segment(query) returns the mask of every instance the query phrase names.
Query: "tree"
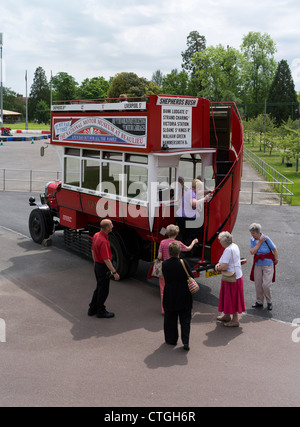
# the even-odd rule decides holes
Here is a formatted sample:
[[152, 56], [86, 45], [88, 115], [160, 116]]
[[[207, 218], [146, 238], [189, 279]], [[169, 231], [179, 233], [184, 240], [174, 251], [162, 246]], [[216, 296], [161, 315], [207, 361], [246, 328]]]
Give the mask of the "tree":
[[145, 96], [151, 95], [154, 94], [162, 94], [163, 91], [161, 87], [153, 81], [149, 81], [151, 82], [147, 82], [145, 86]]
[[196, 53], [193, 60], [195, 75], [198, 77], [202, 84], [202, 89], [199, 93], [199, 95], [217, 101], [227, 100], [228, 95], [237, 99], [245, 83], [242, 79], [242, 75], [241, 70], [243, 66], [244, 59], [239, 51], [231, 47], [226, 48], [221, 45], [214, 47], [212, 46], [205, 49], [204, 51]]
[[[241, 48], [242, 53], [245, 59], [243, 72], [246, 78], [245, 81], [245, 90], [247, 102], [254, 103], [262, 103], [267, 99], [270, 87], [276, 71], [277, 65], [274, 59], [274, 55], [277, 49], [275, 43], [268, 34], [262, 34], [258, 32], [249, 32], [248, 35], [244, 36]], [[254, 114], [257, 115], [259, 110], [256, 108]]]
[[184, 71], [179, 72], [177, 71], [179, 70], [175, 69], [170, 73], [163, 77], [163, 81], [162, 85], [163, 93], [173, 95], [188, 95], [189, 85], [189, 78], [188, 74]]
[[50, 111], [49, 106], [45, 101], [41, 100], [39, 101], [38, 101], [35, 112], [35, 117], [38, 121], [38, 123], [43, 123], [47, 124], [50, 123]]
[[245, 122], [245, 128], [247, 132], [251, 133], [253, 138], [256, 139], [255, 133], [259, 135], [259, 139], [258, 141], [260, 145], [260, 152], [262, 148], [262, 145], [264, 145], [264, 152], [266, 149], [266, 142], [267, 138], [265, 137], [265, 133], [269, 133], [270, 134], [274, 133], [275, 129], [275, 120], [268, 115], [268, 113], [265, 117], [262, 113], [255, 118], [251, 118], [248, 122]]
[[183, 52], [181, 53], [183, 61], [182, 68], [193, 75], [194, 73], [194, 69], [193, 58], [196, 53], [204, 51], [206, 47], [206, 38], [198, 33], [198, 31], [193, 31], [191, 32], [190, 32], [187, 38], [187, 44], [188, 48]]
[[78, 84], [72, 76], [65, 72], [60, 72], [54, 76], [52, 82], [53, 89], [54, 91], [53, 95], [53, 99], [62, 101], [65, 100], [69, 100], [76, 99], [77, 97], [77, 88]]
[[293, 129], [289, 128], [288, 131], [289, 131], [289, 135], [286, 137], [290, 139], [290, 151], [293, 157], [295, 158], [296, 162], [296, 172], [300, 171], [299, 170], [299, 166], [300, 146], [300, 129]]
[[9, 88], [3, 87], [3, 103], [4, 109], [11, 111], [18, 112], [25, 116], [25, 103], [23, 99], [20, 95], [18, 95], [13, 91]]
[[291, 103], [292, 105], [273, 106], [270, 112], [271, 116], [275, 118], [278, 125], [280, 125], [283, 121], [287, 121], [291, 115], [291, 111], [297, 103], [297, 94], [295, 90], [295, 87], [290, 68], [286, 60], [281, 60], [278, 65], [277, 70], [270, 89], [268, 99], [268, 103]]
[[32, 86], [31, 87], [30, 96], [29, 94], [28, 111], [29, 119], [34, 119], [34, 115], [38, 102], [42, 100], [48, 105], [50, 104], [50, 90], [45, 71], [42, 67], [38, 67], [35, 72]]
[[162, 87], [163, 77], [164, 77], [162, 72], [159, 70], [157, 70], [153, 73], [151, 81], [155, 83], [160, 87]]
[[204, 66], [198, 62], [196, 70], [195, 65], [193, 61], [194, 56], [199, 52], [203, 52], [206, 48], [206, 40], [205, 36], [201, 35], [196, 31], [189, 32], [187, 39], [187, 44], [188, 48], [183, 52], [181, 53], [183, 61], [182, 68], [190, 75], [189, 92], [190, 95], [197, 95], [197, 92], [201, 92], [203, 88], [201, 80], [197, 74], [195, 73]]
[[108, 98], [118, 98], [120, 94], [124, 93], [129, 97], [141, 97], [145, 95], [146, 91], [147, 79], [138, 77], [135, 73], [131, 72], [123, 72], [117, 74], [113, 79], [111, 83], [110, 87], [108, 91]]
[[82, 82], [80, 86], [78, 91], [79, 93], [79, 97], [82, 99], [92, 99], [107, 98], [108, 91], [109, 87], [109, 82], [104, 79], [104, 77], [94, 77], [90, 79], [88, 78], [87, 78]]

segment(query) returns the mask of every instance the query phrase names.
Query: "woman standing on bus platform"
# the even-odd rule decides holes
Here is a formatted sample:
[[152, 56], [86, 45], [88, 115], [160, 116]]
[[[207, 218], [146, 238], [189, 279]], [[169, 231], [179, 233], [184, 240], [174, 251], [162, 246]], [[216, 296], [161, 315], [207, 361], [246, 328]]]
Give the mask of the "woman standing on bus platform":
[[243, 277], [240, 259], [240, 251], [238, 246], [233, 241], [232, 235], [229, 232], [225, 231], [219, 234], [218, 238], [220, 243], [223, 247], [225, 249], [218, 263], [215, 267], [216, 272], [228, 271], [236, 273], [236, 282], [227, 282], [223, 280], [221, 282], [221, 287], [219, 301], [219, 312], [223, 313], [223, 315], [217, 317], [217, 320], [224, 322], [224, 326], [231, 327], [239, 327], [239, 315], [246, 310], [244, 298], [243, 281]]
[[198, 179], [194, 179], [192, 182], [192, 188], [186, 190], [182, 192], [181, 202], [179, 207], [176, 212], [176, 221], [180, 227], [180, 231], [181, 239], [184, 243], [189, 244], [193, 239], [198, 234], [200, 229], [203, 224], [203, 205], [205, 201], [207, 201], [210, 196], [208, 195], [204, 196], [204, 185], [202, 181]]
[[[159, 248], [158, 255], [158, 260], [164, 261], [170, 258], [169, 251], [169, 244], [176, 239], [179, 233], [179, 227], [173, 224], [167, 225], [166, 232], [167, 238], [161, 241]], [[159, 279], [161, 297], [162, 313], [164, 315], [163, 302], [163, 295], [165, 284], [165, 280], [163, 274]], [[198, 239], [194, 239], [190, 245], [191, 246], [187, 246], [178, 240], [181, 247], [181, 252], [186, 252], [191, 251], [195, 244], [198, 243]]]

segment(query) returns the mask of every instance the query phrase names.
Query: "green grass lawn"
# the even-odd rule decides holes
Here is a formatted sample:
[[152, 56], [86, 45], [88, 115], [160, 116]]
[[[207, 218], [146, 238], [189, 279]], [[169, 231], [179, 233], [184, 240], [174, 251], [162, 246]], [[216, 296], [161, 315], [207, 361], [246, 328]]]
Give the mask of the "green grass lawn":
[[280, 151], [273, 149], [271, 155], [269, 154], [269, 150], [263, 151], [263, 145], [262, 147], [262, 151], [260, 151], [258, 142], [253, 147], [251, 143], [245, 141], [244, 144], [245, 147], [250, 150], [265, 162], [290, 180], [294, 182], [293, 191], [294, 195], [292, 199], [292, 206], [300, 206], [300, 172], [296, 172], [296, 162], [294, 158], [291, 161], [293, 165], [292, 167], [287, 167], [285, 161], [282, 165], [282, 154]]
[[[28, 125], [28, 130], [50, 130], [50, 124], [48, 125], [35, 123], [33, 122], [29, 122]], [[20, 122], [22, 123], [12, 124], [6, 124], [3, 126], [11, 128], [13, 130], [25, 130], [26, 124], [25, 122]]]

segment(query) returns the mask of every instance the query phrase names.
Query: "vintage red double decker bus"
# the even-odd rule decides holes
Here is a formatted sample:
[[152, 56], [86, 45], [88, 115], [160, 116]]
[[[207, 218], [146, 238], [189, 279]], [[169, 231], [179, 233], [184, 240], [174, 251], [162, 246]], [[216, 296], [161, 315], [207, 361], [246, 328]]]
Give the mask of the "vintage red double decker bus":
[[232, 231], [238, 212], [242, 168], [243, 128], [239, 113], [234, 103], [214, 103], [200, 97], [153, 95], [146, 98], [132, 99], [127, 102], [108, 100], [58, 102], [51, 109], [51, 145], [62, 147], [62, 181], [48, 183], [39, 205], [31, 197], [30, 204], [35, 207], [30, 214], [29, 227], [32, 239], [40, 244], [57, 230], [64, 230], [65, 244], [89, 256], [91, 248], [91, 237], [99, 228], [100, 219], [107, 217], [114, 222], [113, 233], [110, 237], [114, 263], [121, 277], [131, 276], [135, 272], [139, 259], [151, 262], [157, 255], [158, 246], [164, 236], [167, 225], [176, 222], [176, 213], [181, 202], [178, 179], [183, 176], [188, 187], [196, 176], [205, 184], [205, 193], [211, 194], [202, 207], [202, 213], [197, 235], [199, 242], [186, 256], [195, 272], [212, 268], [218, 261], [222, 251], [217, 238], [222, 230]]

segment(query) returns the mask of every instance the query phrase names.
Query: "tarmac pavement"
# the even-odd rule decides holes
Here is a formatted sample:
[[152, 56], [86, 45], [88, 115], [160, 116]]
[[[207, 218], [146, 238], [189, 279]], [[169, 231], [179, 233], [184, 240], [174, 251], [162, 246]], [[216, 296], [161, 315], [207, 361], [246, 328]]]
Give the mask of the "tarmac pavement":
[[0, 342], [0, 372], [1, 378], [0, 405], [6, 407], [74, 406], [133, 407], [267, 406], [298, 406], [300, 402], [299, 392], [300, 376], [299, 358], [300, 350], [300, 334], [294, 326], [266, 319], [245, 315], [241, 318], [241, 327], [229, 329], [216, 322], [217, 308], [195, 301], [194, 306], [189, 353], [183, 350], [180, 339], [176, 347], [165, 345], [163, 335], [163, 318], [160, 312], [160, 299], [158, 289], [134, 279], [117, 282], [112, 281], [106, 308], [117, 313], [114, 319], [99, 319], [87, 316], [88, 305], [95, 285], [92, 263], [73, 254], [55, 247], [45, 248], [33, 243], [29, 238], [0, 227], [0, 316], [6, 323], [6, 342]]
[[[22, 193], [0, 193], [0, 407], [58, 407], [98, 406], [103, 407], [189, 408], [235, 406], [299, 406], [300, 366], [300, 328], [292, 323], [293, 319], [300, 318], [299, 305], [299, 208], [287, 206], [250, 206], [241, 204], [233, 235], [248, 263], [244, 268], [244, 278], [248, 277], [252, 261], [249, 257], [249, 237], [248, 227], [251, 222], [261, 222], [264, 230], [278, 246], [280, 257], [274, 294], [274, 312], [251, 310], [255, 288], [246, 281], [245, 292], [247, 313], [242, 316], [240, 327], [229, 329], [216, 322], [218, 293], [220, 284], [220, 278], [198, 279], [201, 285], [194, 304], [189, 353], [183, 350], [180, 339], [176, 347], [165, 345], [163, 334], [163, 317], [160, 313], [160, 298], [158, 286], [151, 281], [145, 281], [145, 269], [141, 268], [135, 278], [112, 283], [106, 307], [117, 314], [114, 319], [99, 319], [87, 316], [87, 310], [95, 285], [95, 281], [92, 263], [62, 248], [59, 236], [54, 239], [53, 246], [47, 248], [35, 244], [29, 239], [27, 225], [29, 205], [24, 206]], [[19, 168], [22, 161], [28, 167], [45, 168], [38, 163], [39, 144], [22, 143], [22, 150], [18, 150], [17, 142], [1, 147], [1, 159], [12, 166]], [[52, 155], [48, 153], [40, 160], [55, 170], [49, 162]]]

